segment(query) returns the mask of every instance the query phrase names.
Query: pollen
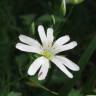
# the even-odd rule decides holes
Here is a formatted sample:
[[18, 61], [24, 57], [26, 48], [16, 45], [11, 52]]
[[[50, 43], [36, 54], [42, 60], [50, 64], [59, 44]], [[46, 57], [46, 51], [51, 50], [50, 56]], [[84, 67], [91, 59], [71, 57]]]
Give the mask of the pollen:
[[53, 55], [50, 51], [46, 50], [42, 52], [42, 55], [49, 59], [52, 59], [53, 57]]

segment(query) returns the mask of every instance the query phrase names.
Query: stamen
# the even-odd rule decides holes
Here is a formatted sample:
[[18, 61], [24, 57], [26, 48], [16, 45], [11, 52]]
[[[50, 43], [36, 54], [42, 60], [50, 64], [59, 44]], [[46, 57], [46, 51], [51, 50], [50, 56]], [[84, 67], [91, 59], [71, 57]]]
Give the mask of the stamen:
[[52, 59], [53, 57], [53, 55], [50, 51], [46, 50], [43, 52], [42, 51], [42, 55], [49, 59]]

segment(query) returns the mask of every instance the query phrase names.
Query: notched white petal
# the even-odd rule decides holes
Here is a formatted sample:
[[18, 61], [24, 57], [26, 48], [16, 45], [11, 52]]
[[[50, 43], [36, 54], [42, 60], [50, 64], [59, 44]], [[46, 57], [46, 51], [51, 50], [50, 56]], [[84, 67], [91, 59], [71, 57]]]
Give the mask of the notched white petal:
[[47, 39], [44, 28], [42, 25], [39, 25], [38, 28], [38, 33], [40, 38], [43, 45], [46, 46], [47, 44]]
[[56, 40], [53, 46], [53, 47], [62, 45], [68, 42], [70, 39], [69, 35], [64, 35], [66, 36], [63, 36]]
[[77, 46], [77, 42], [75, 41], [71, 42], [72, 45], [70, 46], [73, 48]]
[[38, 74], [38, 80], [44, 80], [46, 78], [49, 68], [49, 60], [45, 58], [45, 63], [43, 64], [42, 65]]
[[43, 58], [44, 57], [40, 57], [36, 59], [30, 66], [27, 73], [29, 74], [27, 75], [35, 75], [35, 74], [39, 69], [44, 61]]
[[53, 33], [53, 28], [49, 28], [48, 27], [47, 32], [49, 32]]
[[[49, 69], [49, 60], [48, 59], [42, 56], [42, 57], [37, 58], [30, 66], [27, 73], [28, 73], [28, 75], [31, 75], [32, 76], [32, 75], [35, 75], [38, 70], [39, 70], [39, 73], [38, 73], [38, 80], [44, 80], [47, 75], [48, 72], [48, 69]], [[40, 70], [39, 69], [40, 69]]]
[[39, 25], [38, 28], [38, 32], [45, 32], [43, 25]]
[[76, 47], [77, 46], [77, 42], [76, 41], [72, 41], [74, 42], [71, 42], [67, 44], [55, 47], [54, 52], [55, 50], [55, 54], [65, 51], [70, 50]]
[[63, 51], [72, 49], [77, 46], [77, 42], [75, 41], [73, 41], [69, 43], [62, 46], [63, 49], [66, 49]]
[[56, 58], [60, 59], [58, 60], [62, 62], [62, 64], [63, 64], [70, 69], [74, 71], [79, 71], [80, 69], [78, 65], [77, 65], [73, 62], [67, 58], [59, 55], [57, 55]]
[[63, 72], [70, 78], [73, 78], [73, 76], [67, 69], [63, 64], [61, 61], [59, 61], [55, 56], [51, 61]]
[[42, 49], [40, 47], [32, 46], [21, 43], [17, 43], [16, 46], [16, 48], [22, 51], [29, 52], [31, 52], [41, 54]]
[[20, 41], [29, 45], [32, 45], [35, 46], [33, 45], [38, 46], [40, 47], [41, 46], [39, 42], [36, 40], [32, 38], [25, 35], [21, 35], [23, 34], [19, 35], [19, 37]]
[[51, 47], [54, 39], [53, 33], [53, 29], [52, 28], [48, 28], [47, 31], [47, 41], [49, 42], [47, 42]]

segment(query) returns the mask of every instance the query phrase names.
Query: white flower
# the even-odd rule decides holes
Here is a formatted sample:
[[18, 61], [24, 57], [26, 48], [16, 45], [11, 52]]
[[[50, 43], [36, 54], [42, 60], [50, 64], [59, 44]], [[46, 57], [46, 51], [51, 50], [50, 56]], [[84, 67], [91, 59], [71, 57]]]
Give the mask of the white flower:
[[[45, 33], [44, 27], [41, 25], [38, 26], [38, 31], [42, 44], [42, 45], [36, 40], [27, 36], [23, 35], [20, 35], [19, 38], [22, 43], [18, 43], [16, 44], [16, 48], [22, 51], [36, 53], [41, 55], [41, 57], [37, 58], [30, 66], [28, 70], [28, 75], [35, 75], [38, 70], [39, 70], [38, 75], [38, 80], [44, 80], [47, 75], [50, 63], [49, 61], [53, 62], [56, 66], [70, 78], [73, 78], [73, 75], [66, 69], [68, 68], [74, 71], [78, 71], [79, 70], [79, 66], [78, 66], [74, 63], [68, 59], [64, 56], [58, 55], [58, 53], [72, 49], [77, 46], [77, 42], [75, 41], [73, 41], [69, 43], [67, 43], [70, 39], [71, 38], [67, 35], [61, 37], [55, 41], [54, 40], [53, 31], [53, 29], [52, 28], [48, 28], [47, 31], [47, 36]], [[54, 42], [53, 44], [53, 40]]]

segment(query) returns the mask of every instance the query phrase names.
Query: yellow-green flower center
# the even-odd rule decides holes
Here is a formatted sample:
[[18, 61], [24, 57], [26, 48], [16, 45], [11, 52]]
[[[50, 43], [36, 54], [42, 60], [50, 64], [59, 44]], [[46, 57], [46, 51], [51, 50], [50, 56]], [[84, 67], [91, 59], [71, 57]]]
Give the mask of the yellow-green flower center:
[[53, 54], [47, 50], [46, 50], [42, 52], [42, 55], [49, 59], [52, 59], [53, 58]]

